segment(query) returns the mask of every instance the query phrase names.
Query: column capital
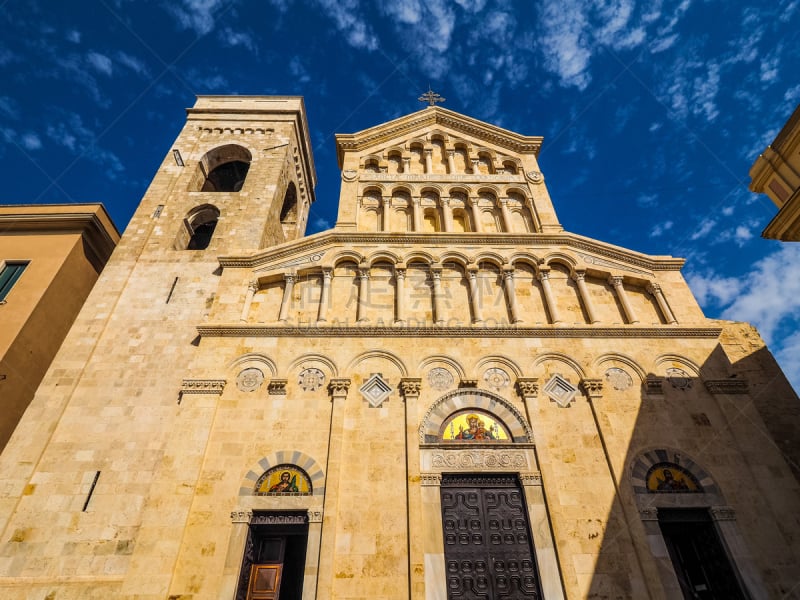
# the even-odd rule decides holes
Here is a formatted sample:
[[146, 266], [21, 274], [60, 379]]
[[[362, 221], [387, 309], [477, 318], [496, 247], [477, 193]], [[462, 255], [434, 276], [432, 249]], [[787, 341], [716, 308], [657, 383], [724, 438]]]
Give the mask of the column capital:
[[502, 269], [502, 276], [505, 281], [509, 280], [513, 281], [514, 277], [514, 268], [512, 267], [508, 268], [504, 267]]
[[231, 519], [233, 523], [250, 523], [253, 513], [250, 509], [231, 511]]
[[439, 198], [440, 206], [445, 207], [449, 206], [450, 200], [451, 200], [449, 196], [440, 196]]
[[417, 397], [420, 395], [421, 387], [421, 378], [406, 377], [400, 380], [400, 390], [404, 398]]
[[539, 378], [533, 377], [518, 377], [515, 385], [518, 393], [523, 399], [534, 398], [538, 396], [539, 388]]
[[585, 378], [581, 381], [581, 385], [588, 398], [602, 398], [603, 392], [603, 380], [599, 378]]
[[254, 292], [258, 291], [259, 287], [259, 284], [257, 280], [251, 280], [248, 284], [248, 290]]
[[608, 277], [608, 282], [611, 286], [616, 287], [621, 286], [623, 283], [623, 277], [618, 275], [612, 275]]
[[540, 281], [545, 281], [549, 280], [549, 273], [550, 269], [548, 268], [540, 268], [537, 274], [537, 279]]
[[432, 148], [424, 148], [423, 150], [426, 155], [432, 155]]
[[284, 278], [287, 283], [293, 283], [295, 279], [295, 273], [291, 272], [286, 272], [288, 273], [284, 273]]
[[453, 148], [445, 148], [446, 156], [450, 157], [454, 157], [455, 151], [455, 149]]
[[322, 270], [323, 278], [329, 280], [332, 278], [333, 271], [333, 267], [322, 267]]
[[348, 378], [332, 378], [328, 385], [328, 391], [333, 399], [339, 398], [344, 399], [347, 395], [352, 381]]
[[660, 294], [662, 291], [660, 285], [657, 283], [649, 283], [645, 288], [648, 293], [654, 296]]
[[575, 281], [584, 281], [586, 273], [585, 270], [576, 270], [571, 274], [571, 278]]

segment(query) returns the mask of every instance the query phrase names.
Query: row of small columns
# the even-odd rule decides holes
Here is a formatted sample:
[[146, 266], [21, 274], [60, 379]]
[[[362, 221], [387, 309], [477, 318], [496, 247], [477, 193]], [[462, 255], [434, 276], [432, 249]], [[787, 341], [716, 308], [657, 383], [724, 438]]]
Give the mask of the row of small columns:
[[[516, 298], [513, 266], [507, 265], [502, 268], [503, 285], [513, 324], [522, 322]], [[547, 311], [553, 324], [562, 323], [549, 280], [549, 267], [541, 266], [537, 275], [542, 287]], [[396, 322], [401, 325], [406, 319], [404, 290], [407, 264], [399, 262], [395, 267], [396, 289], [395, 298]], [[430, 266], [433, 283], [433, 307], [436, 324], [444, 324], [442, 305], [444, 296], [441, 286], [442, 264], [435, 263]], [[476, 263], [467, 266], [473, 324], [477, 324], [483, 321], [478, 289], [477, 275], [479, 267]], [[623, 308], [626, 324], [638, 324], [639, 320], [629, 300], [623, 285], [623, 276], [610, 276], [608, 282], [614, 289]], [[582, 303], [591, 324], [599, 323], [585, 280], [585, 271], [577, 270], [572, 274]], [[326, 322], [333, 271], [332, 267], [322, 267], [323, 282], [318, 310], [318, 322]], [[366, 321], [364, 298], [368, 297], [369, 274], [370, 266], [363, 262], [359, 267], [359, 299], [356, 319], [360, 322]], [[278, 321], [287, 322], [296, 274], [286, 272], [284, 289]], [[651, 283], [646, 288], [647, 292], [654, 296], [662, 314], [669, 324], [676, 324], [677, 320], [668, 305], [659, 284]], [[246, 321], [254, 295], [258, 288], [258, 283], [254, 281], [249, 284], [241, 319]]]
[[[446, 148], [445, 151], [448, 169], [448, 173], [454, 173], [456, 169], [454, 157], [455, 153], [455, 149]], [[425, 173], [432, 173], [433, 169], [432, 160], [433, 149], [429, 148], [424, 148]], [[473, 157], [469, 159], [474, 173], [479, 171], [480, 157]], [[411, 158], [407, 156], [401, 156], [404, 172], [410, 172], [410, 166]], [[502, 164], [498, 166], [495, 160], [492, 160], [494, 171], [504, 168]], [[515, 169], [518, 169], [518, 165], [515, 164]]]
[[[439, 199], [442, 211], [444, 232], [452, 232], [454, 228], [453, 223], [453, 215], [449, 197], [443, 197]], [[476, 196], [469, 198], [474, 230], [482, 233], [481, 212]], [[413, 197], [412, 203], [414, 231], [422, 231], [422, 218], [421, 197]], [[390, 231], [390, 212], [391, 196], [382, 196], [382, 231]], [[499, 202], [503, 223], [504, 231], [511, 231], [512, 227], [507, 198], [499, 198]], [[531, 200], [526, 198], [525, 205], [533, 215], [534, 211]]]

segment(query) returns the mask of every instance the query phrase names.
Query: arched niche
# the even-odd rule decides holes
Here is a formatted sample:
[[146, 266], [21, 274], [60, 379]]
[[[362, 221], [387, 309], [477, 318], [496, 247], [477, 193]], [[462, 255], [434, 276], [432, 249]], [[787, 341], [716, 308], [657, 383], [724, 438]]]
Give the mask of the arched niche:
[[278, 467], [294, 467], [307, 476], [311, 487], [311, 496], [324, 496], [325, 485], [325, 477], [321, 467], [314, 458], [298, 450], [282, 450], [261, 458], [258, 462], [249, 469], [244, 478], [240, 487], [239, 496], [246, 496], [260, 495], [257, 491], [259, 482], [262, 481], [264, 475]]
[[242, 188], [252, 160], [252, 154], [245, 148], [236, 144], [228, 144], [209, 150], [198, 163], [199, 175], [195, 179], [198, 183], [193, 191], [212, 192], [239, 192]]
[[510, 438], [509, 443], [527, 443], [533, 441], [532, 432], [529, 425], [522, 414], [511, 404], [501, 397], [485, 390], [475, 389], [470, 388], [453, 390], [440, 397], [429, 409], [424, 417], [419, 430], [420, 444], [436, 444], [441, 442], [441, 432], [448, 419], [460, 411], [471, 409], [493, 416], [507, 427]]
[[183, 220], [174, 244], [175, 248], [181, 250], [205, 250], [210, 244], [220, 216], [220, 211], [216, 206], [209, 204], [204, 204], [194, 208], [187, 213]]

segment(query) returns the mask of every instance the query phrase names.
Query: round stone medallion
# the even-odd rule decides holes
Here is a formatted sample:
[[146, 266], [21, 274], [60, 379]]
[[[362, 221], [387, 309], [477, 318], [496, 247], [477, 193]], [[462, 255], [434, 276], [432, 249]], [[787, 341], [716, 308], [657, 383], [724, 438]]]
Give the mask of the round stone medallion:
[[497, 390], [507, 387], [509, 385], [510, 381], [508, 374], [502, 369], [494, 367], [486, 370], [483, 378], [488, 387]]
[[300, 371], [298, 383], [304, 391], [314, 391], [320, 388], [324, 384], [325, 376], [321, 370], [316, 368], [307, 368]]
[[606, 378], [609, 383], [615, 390], [622, 391], [629, 389], [633, 382], [631, 376], [622, 368], [613, 367], [608, 369], [605, 374]]
[[684, 370], [679, 368], [668, 368], [666, 371], [666, 378], [674, 388], [684, 390], [692, 387], [692, 379], [690, 374]]
[[445, 390], [453, 386], [454, 380], [453, 375], [446, 369], [441, 367], [437, 367], [430, 370], [428, 374], [428, 383], [433, 389], [440, 390]]
[[236, 383], [239, 390], [247, 392], [251, 392], [257, 390], [263, 383], [265, 378], [263, 373], [260, 369], [252, 367], [242, 370], [237, 377]]

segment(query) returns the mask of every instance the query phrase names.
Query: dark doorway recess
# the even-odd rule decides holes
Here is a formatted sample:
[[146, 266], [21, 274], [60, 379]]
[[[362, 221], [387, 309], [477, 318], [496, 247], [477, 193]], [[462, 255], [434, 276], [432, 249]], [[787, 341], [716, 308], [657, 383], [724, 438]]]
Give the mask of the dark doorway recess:
[[721, 539], [707, 509], [664, 509], [658, 508], [658, 521], [685, 600], [745, 600], [746, 596]]
[[236, 600], [301, 600], [302, 595], [308, 533], [307, 512], [255, 513], [249, 528], [237, 593]]
[[442, 475], [441, 496], [448, 600], [524, 600], [542, 597], [524, 495], [518, 478], [514, 475], [446, 475]]

